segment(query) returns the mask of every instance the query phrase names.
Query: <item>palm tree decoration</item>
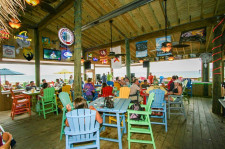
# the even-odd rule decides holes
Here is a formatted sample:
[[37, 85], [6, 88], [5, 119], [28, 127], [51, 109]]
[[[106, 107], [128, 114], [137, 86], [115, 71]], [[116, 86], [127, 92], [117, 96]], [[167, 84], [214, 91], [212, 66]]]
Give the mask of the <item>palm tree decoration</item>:
[[11, 22], [15, 19], [19, 20], [18, 16], [21, 14], [19, 14], [19, 10], [20, 10], [24, 11], [25, 7], [25, 1], [23, 0], [0, 0], [0, 28], [4, 30], [9, 33], [10, 33], [9, 28], [8, 22]]

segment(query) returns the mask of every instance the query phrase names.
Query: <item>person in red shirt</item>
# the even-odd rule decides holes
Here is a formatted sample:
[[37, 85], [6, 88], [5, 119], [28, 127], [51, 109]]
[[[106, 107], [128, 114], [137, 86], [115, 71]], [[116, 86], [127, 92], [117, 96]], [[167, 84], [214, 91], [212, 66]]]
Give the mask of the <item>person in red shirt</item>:
[[149, 73], [148, 79], [151, 84], [153, 83], [153, 78], [154, 78], [152, 74], [153, 73]]
[[172, 91], [174, 87], [174, 82], [177, 78], [177, 76], [172, 76], [172, 78], [167, 85], [168, 91]]

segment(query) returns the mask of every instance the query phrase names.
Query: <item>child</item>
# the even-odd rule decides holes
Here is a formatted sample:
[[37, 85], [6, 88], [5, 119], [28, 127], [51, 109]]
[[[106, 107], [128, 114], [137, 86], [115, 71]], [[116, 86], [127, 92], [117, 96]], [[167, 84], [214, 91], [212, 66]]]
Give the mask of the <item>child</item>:
[[[75, 109], [89, 108], [88, 107], [86, 100], [82, 97], [78, 98], [75, 99], [73, 104]], [[92, 106], [90, 106], [89, 109], [91, 110], [95, 110], [96, 112], [96, 119], [95, 117], [96, 121], [97, 121], [101, 124], [103, 122], [102, 118], [96, 109]], [[66, 106], [67, 111], [69, 112], [71, 111], [71, 107], [68, 103]], [[69, 124], [67, 119], [66, 119], [65, 123], [68, 128], [69, 126]]]

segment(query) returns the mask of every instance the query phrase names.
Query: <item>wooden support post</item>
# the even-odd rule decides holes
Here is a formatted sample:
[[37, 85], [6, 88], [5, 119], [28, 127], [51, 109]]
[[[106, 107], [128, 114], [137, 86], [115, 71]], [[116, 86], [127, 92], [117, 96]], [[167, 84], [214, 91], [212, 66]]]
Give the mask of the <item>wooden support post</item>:
[[[86, 74], [86, 70], [84, 64], [83, 65], [83, 72], [84, 76], [83, 80], [86, 81], [87, 79]], [[83, 49], [82, 53], [83, 59], [86, 60], [86, 53]]]
[[[221, 38], [219, 38], [215, 40], [213, 44], [213, 47], [217, 47], [212, 51], [214, 55], [213, 58], [213, 73], [212, 71], [213, 77], [213, 95], [212, 108], [212, 112], [216, 114], [220, 114], [221, 106], [218, 100], [221, 96], [221, 77], [222, 71], [221, 66], [222, 58], [220, 52], [219, 54], [217, 53], [221, 51], [221, 47], [218, 46], [221, 44]], [[220, 35], [221, 35], [222, 31], [222, 25], [219, 25], [214, 31], [214, 39]]]
[[81, 78], [81, 60], [82, 42], [82, 36], [81, 32], [82, 22], [82, 0], [76, 0], [74, 4], [74, 17], [75, 21], [74, 32], [75, 38], [76, 40], [74, 46], [74, 96], [75, 98], [83, 96], [82, 95]]
[[[209, 64], [206, 64], [202, 63], [202, 81], [205, 82], [209, 82]], [[208, 84], [204, 84], [203, 91], [203, 96], [207, 97], [208, 95]]]
[[150, 60], [149, 63], [147, 67], [147, 73], [146, 78], [148, 81], [148, 77], [150, 72]]
[[130, 48], [129, 39], [127, 38], [125, 39], [126, 51], [126, 74], [130, 81], [131, 83], [131, 78], [130, 65], [131, 59], [130, 52]]
[[34, 48], [35, 54], [35, 82], [37, 87], [40, 87], [40, 56], [39, 41], [39, 31], [37, 27], [35, 30], [34, 28], [34, 36], [35, 50]]

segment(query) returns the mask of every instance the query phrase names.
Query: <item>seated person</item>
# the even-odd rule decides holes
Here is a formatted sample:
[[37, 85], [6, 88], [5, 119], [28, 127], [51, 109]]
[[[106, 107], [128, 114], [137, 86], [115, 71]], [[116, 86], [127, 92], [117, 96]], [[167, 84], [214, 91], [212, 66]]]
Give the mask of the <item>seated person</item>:
[[150, 86], [147, 81], [148, 80], [144, 80], [144, 82], [141, 86], [141, 88], [147, 89], [145, 88], [149, 87], [150, 87]]
[[36, 87], [34, 83], [34, 81], [30, 81], [30, 82], [31, 83], [26, 86], [26, 90], [29, 91], [33, 88], [37, 89], [36, 88]]
[[172, 91], [174, 87], [174, 83], [172, 83], [176, 80], [176, 76], [172, 76], [172, 78], [167, 85], [168, 91]]
[[[87, 109], [88, 107], [86, 100], [82, 97], [78, 98], [76, 98], [73, 103], [74, 109]], [[97, 121], [101, 124], [103, 121], [102, 117], [101, 116], [97, 110], [92, 106], [90, 106], [89, 109], [91, 110], [95, 110], [96, 112], [96, 119], [95, 117], [96, 121]], [[66, 104], [66, 108], [69, 113], [71, 111], [71, 107], [69, 103], [67, 106]], [[69, 124], [67, 118], [65, 122], [65, 123], [68, 128], [69, 126]]]
[[66, 86], [66, 82], [65, 84], [64, 82], [62, 86], [58, 91], [58, 93], [62, 92], [62, 87], [65, 86]]
[[15, 89], [22, 89], [23, 87], [18, 83], [20, 82], [16, 82], [16, 86]]
[[47, 79], [42, 79], [42, 83], [41, 87], [43, 87], [43, 84], [48, 82], [45, 80]]
[[12, 85], [8, 82], [10, 81], [5, 81], [5, 85], [3, 86], [3, 90], [10, 90], [11, 87], [12, 89]]
[[54, 87], [61, 87], [61, 83], [60, 83], [59, 79], [56, 79], [56, 81], [54, 85]]
[[116, 87], [119, 92], [121, 86], [120, 83], [119, 77], [116, 77], [116, 80], [114, 82], [114, 87]]
[[139, 85], [139, 83], [138, 79], [135, 79], [133, 84], [131, 85], [130, 90], [130, 96], [131, 96], [133, 97], [130, 97], [132, 101], [133, 100], [137, 100], [137, 97], [136, 96], [132, 96], [132, 95], [137, 95], [137, 91], [140, 91], [140, 89], [138, 85]]
[[124, 81], [125, 81], [125, 85], [122, 86], [126, 86], [129, 87], [130, 85], [130, 83], [129, 78], [126, 77]]
[[[182, 95], [182, 82], [181, 81], [177, 79], [177, 80], [174, 81], [174, 87], [172, 91], [168, 92], [168, 95], [178, 95], [178, 96]], [[168, 97], [166, 97], [165, 100], [175, 101], [176, 100], [180, 100], [175, 97], [171, 97], [169, 100]]]
[[47, 88], [48, 88], [48, 84], [46, 83], [45, 83], [41, 86], [43, 86], [41, 90], [40, 89], [40, 94], [42, 97], [44, 92], [42, 91]]
[[84, 86], [84, 89], [83, 89], [86, 93], [87, 102], [88, 101], [94, 100], [93, 99], [94, 96], [93, 95], [95, 91], [95, 89], [92, 83], [92, 78], [88, 78], [87, 82]]

